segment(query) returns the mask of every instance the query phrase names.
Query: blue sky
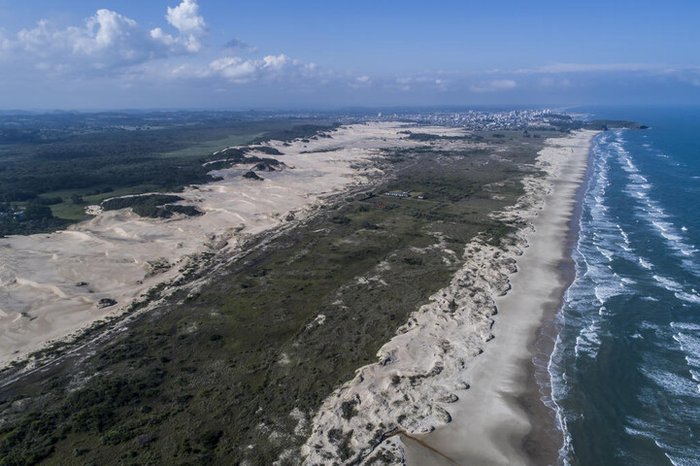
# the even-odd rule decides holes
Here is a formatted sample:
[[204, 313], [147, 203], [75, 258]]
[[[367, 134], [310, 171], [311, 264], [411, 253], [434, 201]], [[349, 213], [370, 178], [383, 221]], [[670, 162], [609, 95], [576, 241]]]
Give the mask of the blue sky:
[[72, 109], [180, 107], [253, 108], [330, 108], [346, 106], [510, 104], [554, 105], [631, 104], [700, 104], [700, 2], [602, 1], [352, 1], [285, 1], [149, 0], [141, 3], [121, 0], [0, 0], [0, 108], [35, 109], [63, 108]]

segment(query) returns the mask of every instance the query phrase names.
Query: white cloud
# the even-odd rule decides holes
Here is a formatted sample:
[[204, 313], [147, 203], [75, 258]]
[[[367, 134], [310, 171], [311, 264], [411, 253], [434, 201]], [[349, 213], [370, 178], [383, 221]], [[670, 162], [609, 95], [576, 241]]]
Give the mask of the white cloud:
[[444, 77], [444, 73], [440, 72], [437, 77], [434, 75], [428, 75], [406, 76], [398, 77], [386, 83], [387, 88], [405, 92], [412, 91], [419, 89], [428, 90], [436, 90], [443, 91], [447, 89], [449, 81]]
[[[123, 46], [122, 49], [127, 49], [134, 44], [131, 43], [132, 34], [138, 34], [138, 30], [136, 21], [110, 10], [104, 9], [99, 9], [95, 15], [87, 20], [86, 28], [82, 30], [75, 28], [69, 29], [69, 33], [74, 31], [76, 34], [73, 47], [75, 51], [90, 54], [115, 46]], [[128, 50], [128, 54], [132, 54], [134, 50]]]
[[177, 39], [173, 36], [164, 32], [160, 27], [152, 29], [149, 33], [150, 37], [155, 40], [169, 47], [175, 46], [178, 42]]
[[282, 68], [290, 62], [289, 58], [285, 54], [281, 54], [276, 56], [272, 55], [265, 56], [263, 59], [263, 67], [277, 70]]
[[246, 83], [256, 80], [266, 80], [281, 78], [291, 79], [297, 77], [307, 77], [315, 76], [317, 69], [316, 65], [312, 63], [306, 64], [298, 60], [294, 60], [283, 54], [277, 55], [267, 55], [260, 59], [245, 59], [234, 56], [224, 56], [211, 61], [206, 69], [190, 69], [190, 76], [196, 77], [223, 78], [230, 82], [238, 84]]
[[180, 4], [174, 8], [168, 7], [165, 17], [168, 23], [176, 29], [179, 33], [177, 37], [171, 35], [166, 33], [160, 28], [153, 29], [150, 33], [151, 37], [169, 46], [176, 44], [180, 44], [184, 45], [185, 49], [190, 52], [198, 52], [202, 47], [201, 41], [206, 32], [206, 24], [204, 19], [199, 13], [199, 7], [196, 0], [183, 0]]
[[591, 63], [587, 64], [583, 63], [560, 63], [531, 68], [527, 68], [516, 70], [515, 73], [520, 74], [548, 74], [571, 73], [611, 72], [634, 71], [646, 71], [659, 70], [663, 68], [661, 65], [648, 64], [626, 63], [601, 64]]
[[362, 75], [354, 78], [350, 78], [348, 85], [352, 88], [365, 88], [371, 86], [373, 82], [370, 76], [366, 75]]
[[[225, 87], [231, 84], [282, 81], [304, 86], [330, 79], [339, 79], [327, 70], [321, 70], [313, 63], [306, 63], [282, 53], [254, 57], [255, 50], [246, 45], [246, 55], [240, 56], [230, 48], [222, 56], [220, 48], [206, 48], [202, 42], [208, 30], [196, 0], [181, 0], [177, 6], [167, 8], [162, 27], [145, 28], [133, 19], [111, 10], [101, 9], [78, 25], [60, 27], [47, 20], [39, 20], [34, 27], [23, 29], [9, 37], [0, 29], [0, 73], [19, 81], [24, 79], [32, 82], [39, 79], [36, 71], [41, 71], [41, 75], [56, 82], [63, 80], [70, 82], [78, 78], [89, 80], [105, 79], [120, 87], [163, 82], [205, 80], [214, 86]], [[2, 73], [2, 68], [13, 69], [13, 73]], [[243, 42], [237, 41], [228, 45], [240, 46]]]
[[199, 15], [199, 7], [196, 0], [184, 0], [175, 8], [168, 7], [166, 17], [167, 21], [180, 32], [190, 34], [200, 34], [205, 31], [206, 25], [203, 17]]
[[59, 27], [47, 19], [41, 19], [32, 27], [22, 29], [10, 37], [0, 31], [0, 59], [11, 64], [16, 74], [23, 70], [39, 70], [50, 73], [85, 75], [97, 72], [117, 72], [134, 74], [136, 67], [154, 60], [172, 58], [184, 55], [196, 55], [202, 49], [202, 40], [206, 33], [206, 24], [199, 12], [197, 0], [182, 0], [176, 7], [168, 8], [164, 19], [176, 30], [176, 34], [170, 34], [159, 27], [147, 31], [133, 19], [109, 9], [100, 9], [84, 20], [83, 24]]
[[238, 57], [222, 57], [211, 62], [209, 66], [212, 75], [217, 75], [225, 78], [233, 82], [241, 83], [246, 82], [253, 78], [259, 71], [260, 65], [254, 61], [250, 60], [244, 60]]
[[515, 89], [517, 85], [516, 81], [509, 79], [498, 79], [496, 80], [492, 80], [484, 83], [474, 84], [468, 88], [473, 92], [479, 93], [492, 92], [507, 91]]
[[10, 41], [5, 35], [1, 29], [0, 31], [0, 54], [4, 53], [4, 52], [9, 50], [11, 46], [11, 42]]
[[63, 29], [54, 27], [48, 20], [40, 20], [33, 28], [19, 30], [15, 40], [9, 40], [9, 48], [14, 49], [16, 58], [33, 59], [36, 67], [55, 71], [67, 69], [72, 65], [97, 69], [102, 69], [118, 65], [139, 63], [156, 56], [158, 51], [150, 42], [147, 34], [139, 28], [134, 20], [110, 10], [100, 9], [92, 16], [86, 19], [83, 26], [71, 26]]

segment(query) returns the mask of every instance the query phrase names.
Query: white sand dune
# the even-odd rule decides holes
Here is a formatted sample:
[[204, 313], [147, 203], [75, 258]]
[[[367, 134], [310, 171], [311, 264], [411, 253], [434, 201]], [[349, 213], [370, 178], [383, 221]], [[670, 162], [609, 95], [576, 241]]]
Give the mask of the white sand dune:
[[[422, 465], [456, 464], [471, 465], [511, 465], [528, 463], [521, 447], [523, 438], [530, 430], [529, 419], [514, 400], [525, 390], [526, 367], [531, 344], [545, 311], [563, 285], [558, 268], [564, 256], [568, 222], [575, 204], [575, 194], [585, 172], [590, 142], [595, 131], [580, 131], [563, 138], [549, 139], [537, 159], [538, 167], [547, 173], [546, 177], [525, 177], [525, 193], [514, 207], [495, 215], [527, 226], [500, 247], [488, 246], [479, 237], [468, 244], [464, 253], [465, 264], [455, 275], [448, 286], [434, 294], [428, 303], [413, 313], [406, 324], [378, 351], [378, 362], [359, 369], [355, 377], [327, 398], [313, 420], [312, 432], [303, 449], [307, 464], [325, 464], [327, 459], [340, 457], [341, 441], [352, 431], [349, 447], [356, 453], [347, 463], [369, 463], [382, 457], [379, 463], [386, 464], [384, 454], [390, 452], [397, 460], [397, 464]], [[356, 403], [357, 415], [347, 420], [343, 415], [343, 403]]]
[[[96, 217], [56, 233], [0, 238], [0, 367], [37, 349], [49, 341], [64, 338], [100, 319], [121, 313], [133, 301], [156, 284], [175, 279], [192, 258], [203, 252], [235, 253], [242, 239], [279, 226], [292, 211], [299, 220], [324, 203], [327, 197], [368, 182], [382, 173], [373, 162], [380, 148], [416, 146], [417, 142], [408, 140], [399, 131], [415, 128], [399, 123], [373, 123], [342, 127], [330, 133], [332, 137], [304, 142], [298, 140], [287, 146], [275, 141], [269, 143], [285, 155], [276, 157], [291, 168], [279, 171], [261, 173], [265, 181], [246, 180], [240, 176], [255, 164], [212, 172], [223, 181], [189, 188], [180, 195], [206, 214], [199, 217], [179, 217], [165, 220], [142, 218], [128, 210], [106, 211], [91, 209]], [[149, 274], [152, 261], [169, 264], [170, 268], [157, 274]], [[103, 298], [115, 299], [119, 304], [101, 309], [96, 304]], [[420, 132], [430, 132], [431, 128], [420, 127]], [[449, 131], [442, 128], [432, 128], [435, 132]]]

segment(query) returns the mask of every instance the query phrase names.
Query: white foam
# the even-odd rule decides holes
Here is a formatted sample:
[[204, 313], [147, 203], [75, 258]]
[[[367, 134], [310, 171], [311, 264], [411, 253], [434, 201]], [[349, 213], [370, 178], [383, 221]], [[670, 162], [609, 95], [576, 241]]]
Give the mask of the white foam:
[[[653, 186], [645, 176], [641, 174], [637, 166], [633, 163], [631, 155], [622, 147], [621, 140], [611, 144], [617, 153], [621, 168], [628, 173], [629, 182], [624, 190], [631, 198], [643, 203], [643, 207], [637, 204], [636, 208], [638, 217], [650, 223], [661, 237], [665, 239], [667, 246], [686, 258], [694, 256], [698, 251], [696, 247], [690, 244], [683, 234], [688, 231], [685, 227], [677, 228], [673, 223], [670, 216], [657, 202], [650, 197], [650, 193]], [[700, 277], [700, 271], [697, 264], [693, 261], [685, 260], [682, 267], [695, 275]]]
[[[684, 354], [684, 358], [686, 362], [691, 379], [696, 382], [696, 389], [700, 394], [700, 326], [692, 324], [684, 325], [680, 325], [673, 323], [670, 325], [674, 328], [683, 328], [684, 332], [679, 332], [673, 335], [673, 339], [677, 342], [679, 347]], [[697, 335], [690, 334], [694, 330]]]
[[641, 372], [644, 375], [655, 384], [666, 392], [674, 396], [678, 396], [698, 398], [698, 390], [692, 380], [664, 369], [642, 369]]
[[669, 278], [654, 274], [653, 277], [659, 284], [663, 285], [664, 289], [670, 291], [679, 292], [683, 290], [683, 286], [676, 281]]
[[653, 268], [653, 264], [652, 264], [643, 258], [639, 256], [638, 260], [639, 264], [644, 268], [648, 270], [650, 270]]
[[678, 298], [678, 299], [689, 303], [696, 304], [700, 304], [700, 295], [684, 292], [677, 292], [673, 294]]
[[618, 282], [610, 281], [608, 282], [599, 284], [594, 287], [594, 293], [596, 298], [600, 304], [604, 304], [610, 299], [621, 294], [625, 294], [627, 290], [622, 282]]
[[700, 332], [700, 324], [689, 323], [683, 322], [676, 322], [674, 321], [670, 323], [671, 327], [678, 330], [689, 330], [696, 331]]
[[600, 326], [598, 320], [594, 320], [587, 326], [581, 329], [576, 339], [576, 342], [574, 350], [577, 357], [581, 355], [585, 355], [590, 357], [595, 358], [602, 342], [600, 338]]
[[612, 261], [612, 259], [614, 256], [613, 252], [609, 250], [596, 246], [596, 249], [606, 258], [608, 262]]
[[658, 447], [674, 466], [697, 466], [700, 458], [696, 452], [683, 447], [679, 448], [670, 444], [662, 438], [664, 432], [659, 432], [659, 427], [657, 423], [648, 423], [637, 418], [631, 417], [626, 420], [628, 424], [624, 428], [625, 433], [631, 436], [639, 437], [651, 440]]
[[622, 228], [618, 223], [617, 225], [616, 225], [622, 237], [625, 244], [625, 245], [629, 246], [630, 244], [629, 236], [628, 235]]
[[694, 459], [690, 459], [686, 457], [677, 457], [672, 455], [668, 453], [664, 453], [667, 459], [671, 462], [673, 466], [698, 466], [698, 458]]

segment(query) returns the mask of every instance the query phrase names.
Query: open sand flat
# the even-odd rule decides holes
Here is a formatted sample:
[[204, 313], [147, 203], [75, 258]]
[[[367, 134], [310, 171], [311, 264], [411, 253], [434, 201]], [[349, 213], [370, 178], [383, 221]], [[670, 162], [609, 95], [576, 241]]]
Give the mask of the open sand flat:
[[[63, 338], [100, 319], [119, 314], [133, 301], [155, 285], [175, 279], [189, 266], [194, 265], [202, 253], [235, 253], [245, 238], [274, 228], [294, 218], [299, 220], [320, 206], [330, 196], [367, 183], [382, 173], [374, 162], [381, 148], [414, 146], [421, 143], [407, 140], [399, 131], [412, 128], [403, 124], [373, 123], [342, 127], [329, 133], [330, 137], [293, 141], [290, 146], [275, 140], [266, 145], [279, 149], [284, 155], [276, 157], [288, 167], [281, 171], [261, 172], [262, 181], [244, 179], [241, 175], [250, 169], [252, 163], [213, 172], [224, 180], [190, 188], [177, 194], [206, 214], [198, 217], [174, 217], [170, 219], [141, 218], [129, 209], [100, 212], [92, 219], [55, 233], [0, 238], [0, 367], [37, 349], [49, 341]], [[453, 133], [460, 130], [421, 127], [420, 132]], [[117, 305], [101, 308], [97, 305], [101, 299], [117, 300]]]
[[[349, 462], [370, 463], [374, 461], [416, 465], [460, 464], [469, 465], [500, 465], [527, 464], [528, 460], [523, 451], [523, 439], [530, 430], [530, 421], [516, 401], [527, 389], [527, 374], [532, 344], [546, 308], [556, 306], [565, 283], [561, 276], [560, 266], [566, 255], [568, 224], [576, 203], [576, 193], [585, 175], [590, 144], [595, 131], [578, 131], [566, 137], [547, 140], [535, 163], [547, 175], [524, 178], [525, 193], [515, 206], [495, 215], [521, 229], [499, 246], [489, 245], [478, 237], [466, 246], [463, 265], [449, 285], [432, 296], [429, 304], [423, 305], [378, 353], [379, 362], [359, 369], [355, 378], [336, 390], [325, 402], [313, 421], [312, 433], [303, 450], [308, 464], [323, 464], [325, 460], [340, 455], [340, 448], [352, 450]], [[353, 417], [344, 415], [349, 402], [357, 407], [358, 414]], [[338, 443], [337, 438], [349, 438], [349, 444]]]

